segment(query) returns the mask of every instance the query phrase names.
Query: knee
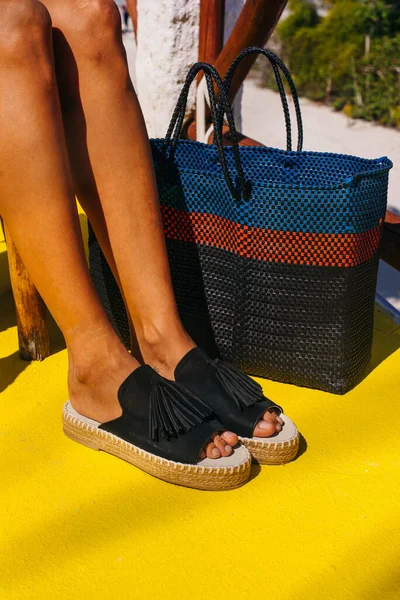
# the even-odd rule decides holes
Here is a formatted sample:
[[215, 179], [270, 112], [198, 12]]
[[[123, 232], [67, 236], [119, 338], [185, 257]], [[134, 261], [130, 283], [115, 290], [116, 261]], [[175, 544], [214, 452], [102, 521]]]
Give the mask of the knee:
[[73, 52], [77, 56], [84, 57], [92, 60], [97, 63], [102, 63], [109, 54], [109, 48], [111, 44], [122, 44], [121, 35], [121, 20], [118, 8], [113, 0], [70, 0], [64, 6], [69, 8], [60, 10], [55, 9], [52, 13], [54, 26], [59, 28], [70, 44]]
[[119, 11], [117, 6], [113, 0], [91, 0], [88, 2], [86, 1], [81, 9], [79, 20], [81, 24], [81, 29], [89, 36], [93, 38], [106, 38], [113, 37], [120, 31], [121, 25], [121, 20]]
[[51, 36], [51, 19], [48, 12], [41, 2], [34, 0], [2, 0], [2, 13], [0, 21], [0, 60], [12, 61], [12, 63], [29, 64], [36, 60], [51, 62]]

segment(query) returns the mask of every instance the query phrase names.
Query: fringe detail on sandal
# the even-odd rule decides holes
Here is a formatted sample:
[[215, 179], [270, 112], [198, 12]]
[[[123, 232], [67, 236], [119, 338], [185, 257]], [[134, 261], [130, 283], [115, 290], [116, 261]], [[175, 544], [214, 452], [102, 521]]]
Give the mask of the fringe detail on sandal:
[[178, 384], [165, 381], [156, 384], [152, 390], [150, 396], [149, 429], [149, 435], [153, 440], [157, 440], [159, 435], [168, 438], [183, 432], [187, 432], [200, 423], [204, 422], [204, 419], [212, 415], [212, 410], [196, 396]]
[[259, 384], [238, 369], [234, 365], [218, 359], [213, 359], [209, 364], [213, 366], [220, 382], [234, 400], [238, 407], [242, 411], [246, 408], [252, 406], [264, 398], [262, 388]]

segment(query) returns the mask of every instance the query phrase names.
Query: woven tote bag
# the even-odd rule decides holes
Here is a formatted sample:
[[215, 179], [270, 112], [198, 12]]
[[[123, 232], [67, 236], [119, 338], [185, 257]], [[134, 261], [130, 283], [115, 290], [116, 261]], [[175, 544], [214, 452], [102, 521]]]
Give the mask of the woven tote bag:
[[[195, 341], [214, 356], [221, 356], [249, 374], [342, 394], [356, 384], [365, 372], [371, 353], [374, 309], [379, 247], [387, 199], [388, 172], [392, 165], [386, 157], [370, 160], [352, 156], [302, 150], [303, 133], [299, 103], [292, 78], [282, 61], [270, 51], [251, 46], [236, 58], [223, 83], [212, 66], [198, 63], [190, 70], [182, 90], [165, 139], [151, 140], [166, 241], [175, 295], [183, 323]], [[281, 97], [287, 131], [287, 150], [267, 147], [239, 147], [226, 93], [238, 62], [251, 53], [259, 53], [268, 58], [274, 70]], [[209, 145], [180, 139], [189, 88], [201, 68], [205, 73], [214, 128], [214, 145]], [[129, 333], [123, 301], [92, 230], [90, 236], [90, 268], [95, 285], [112, 322], [124, 341], [129, 344]], [[279, 69], [287, 79], [296, 108], [298, 139], [297, 151], [292, 151], [290, 113]], [[231, 147], [223, 147], [221, 132], [224, 113], [230, 126]], [[217, 105], [211, 77], [220, 89]]]

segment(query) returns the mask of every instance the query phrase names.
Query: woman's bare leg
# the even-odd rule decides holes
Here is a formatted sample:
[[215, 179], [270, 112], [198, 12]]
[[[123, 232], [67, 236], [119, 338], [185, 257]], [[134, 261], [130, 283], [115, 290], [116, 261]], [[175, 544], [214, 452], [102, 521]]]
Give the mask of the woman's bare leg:
[[[51, 21], [43, 5], [30, 0], [1, 0], [0, 37], [0, 69], [2, 85], [0, 91], [0, 113], [2, 121], [0, 147], [0, 211], [36, 285], [64, 334], [70, 358], [70, 384], [71, 400], [79, 411], [106, 421], [119, 415], [121, 409], [116, 401], [116, 392], [121, 382], [139, 364], [125, 350], [109, 324], [91, 283], [86, 263], [71, 179], [52, 60]], [[106, 369], [109, 377], [104, 377], [102, 393], [95, 392], [102, 369]], [[87, 384], [93, 384], [93, 393], [89, 392]]]
[[[53, 21], [61, 98], [74, 179], [78, 196], [93, 225], [110, 263], [114, 257], [124, 295], [135, 329], [144, 361], [159, 370], [162, 375], [173, 378], [173, 370], [179, 360], [194, 344], [181, 325], [172, 288], [161, 223], [151, 155], [144, 123], [134, 90], [129, 79], [121, 36], [121, 22], [119, 12], [112, 0], [45, 0]], [[76, 133], [87, 129], [84, 137]], [[110, 239], [112, 253], [108, 248]]]
[[[66, 339], [70, 359], [69, 380], [71, 402], [79, 412], [102, 422], [115, 418], [122, 413], [117, 399], [117, 391], [123, 381], [139, 364], [124, 348], [108, 322], [91, 282], [86, 262], [75, 203], [53, 64], [51, 23], [49, 15], [42, 4], [33, 0], [0, 0], [0, 73], [2, 84], [0, 91], [0, 112], [2, 119], [0, 146], [0, 210], [34, 282], [57, 321]], [[211, 457], [220, 457], [220, 452], [211, 441], [207, 446], [207, 454]]]
[[[109, 263], [119, 277], [127, 306], [134, 325], [141, 354], [145, 362], [158, 369], [162, 375], [172, 379], [176, 363], [195, 345], [183, 328], [178, 313], [172, 287], [166, 251], [150, 148], [140, 108], [130, 80], [122, 41], [119, 11], [112, 0], [43, 0], [50, 11], [56, 31], [54, 36], [59, 85], [70, 158], [77, 194], [91, 221]], [[261, 436], [272, 435], [280, 426], [280, 419], [273, 413], [266, 413], [265, 422], [256, 428], [256, 434]]]

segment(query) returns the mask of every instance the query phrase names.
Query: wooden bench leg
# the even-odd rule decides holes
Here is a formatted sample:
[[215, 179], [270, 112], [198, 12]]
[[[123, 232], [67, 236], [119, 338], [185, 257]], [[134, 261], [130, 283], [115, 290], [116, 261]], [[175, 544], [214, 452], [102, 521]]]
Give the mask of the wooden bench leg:
[[19, 353], [21, 358], [28, 361], [37, 360], [42, 360], [50, 355], [50, 344], [46, 320], [47, 309], [41, 297], [33, 284], [25, 267], [11, 238], [6, 226], [5, 229], [10, 276], [16, 310], [19, 346]]

